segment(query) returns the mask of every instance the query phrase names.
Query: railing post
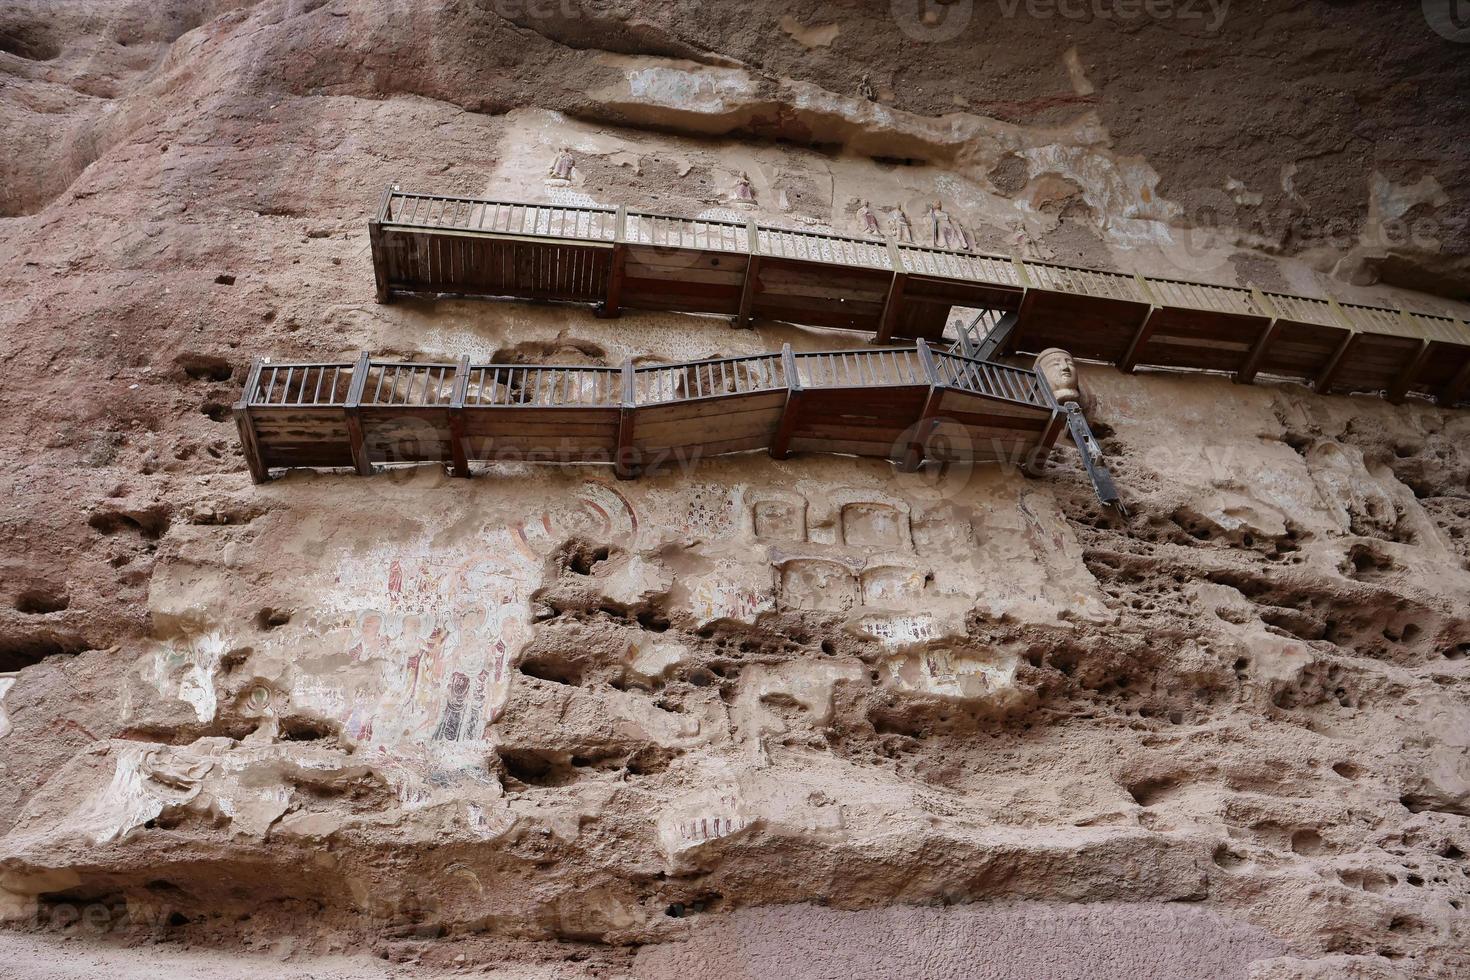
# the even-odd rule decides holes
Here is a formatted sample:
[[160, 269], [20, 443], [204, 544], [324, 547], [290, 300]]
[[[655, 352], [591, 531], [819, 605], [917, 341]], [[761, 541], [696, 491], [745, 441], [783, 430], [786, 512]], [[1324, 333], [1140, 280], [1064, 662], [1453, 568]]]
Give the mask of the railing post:
[[1258, 372], [1268, 350], [1275, 341], [1281, 329], [1281, 318], [1274, 306], [1260, 290], [1253, 288], [1252, 293], [1258, 307], [1270, 318], [1250, 350], [1246, 360], [1233, 379], [1236, 383], [1247, 384], [1251, 383]]
[[602, 318], [614, 318], [620, 316], [621, 295], [626, 274], [626, 246], [625, 242], [626, 206], [621, 204], [617, 209], [615, 217], [614, 242], [611, 257], [605, 299], [596, 311], [596, 315]]
[[469, 379], [469, 356], [464, 354], [456, 365], [453, 390], [448, 415], [450, 438], [450, 453], [454, 477], [469, 478], [470, 474], [466, 440], [464, 409]]
[[377, 213], [369, 222], [369, 234], [376, 289], [376, 299], [378, 303], [389, 303], [392, 298], [392, 292], [389, 286], [391, 270], [389, 266], [386, 243], [381, 224], [389, 219], [392, 195], [395, 189], [394, 185], [389, 185], [385, 190]]
[[233, 407], [233, 412], [249, 470], [254, 483], [259, 484], [267, 482], [270, 476], [261, 449], [251, 413], [250, 407], [258, 382], [263, 361], [259, 356], [252, 359], [241, 398]]
[[1314, 380], [1313, 387], [1314, 391], [1324, 394], [1330, 392], [1332, 385], [1347, 354], [1359, 335], [1354, 328], [1343, 337], [1324, 367]]
[[360, 475], [369, 476], [373, 471], [365, 441], [365, 436], [360, 417], [360, 404], [370, 368], [370, 355], [364, 351], [360, 355], [355, 367], [344, 410], [354, 466]]
[[1470, 355], [1465, 361], [1450, 381], [1436, 393], [1436, 402], [1445, 407], [1453, 407], [1470, 384]]
[[898, 244], [891, 238], [885, 240], [893, 269], [893, 275], [880, 317], [875, 339], [876, 343], [888, 343], [892, 338], [897, 321], [908, 276]]
[[752, 311], [760, 264], [758, 227], [754, 218], [750, 217], [746, 220], [748, 261], [742, 286], [740, 302], [736, 323], [742, 326], [748, 326], [752, 320]]
[[921, 414], [913, 427], [911, 440], [899, 463], [900, 472], [914, 472], [922, 465], [925, 445], [936, 426], [941, 404], [947, 387], [940, 376], [931, 351], [926, 340], [920, 338], [916, 343], [916, 353], [929, 386], [929, 392]]
[[615, 474], [619, 480], [629, 480], [638, 476], [638, 468], [633, 461], [636, 414], [636, 376], [632, 358], [624, 360], [622, 371], [622, 382], [621, 403], [615, 461]]
[[786, 459], [790, 456], [789, 445], [799, 417], [804, 390], [800, 380], [793, 351], [789, 343], [784, 343], [781, 354], [784, 374], [787, 382], [787, 397], [781, 418], [769, 452], [771, 457], [777, 459]]

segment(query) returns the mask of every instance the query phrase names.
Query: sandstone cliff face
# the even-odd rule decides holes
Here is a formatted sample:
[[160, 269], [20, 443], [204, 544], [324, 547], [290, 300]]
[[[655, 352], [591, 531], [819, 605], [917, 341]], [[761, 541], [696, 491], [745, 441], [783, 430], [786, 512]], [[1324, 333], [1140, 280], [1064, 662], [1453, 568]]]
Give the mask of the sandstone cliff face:
[[[1166, 976], [1452, 976], [1466, 972], [1470, 726], [1470, 415], [1214, 378], [1084, 368], [1095, 423], [1132, 515], [1102, 512], [1069, 449], [1038, 479], [991, 466], [903, 476], [872, 460], [732, 457], [621, 484], [601, 469], [498, 466], [466, 483], [425, 468], [358, 477], [300, 473], [251, 487], [228, 415], [250, 355], [335, 358], [355, 351], [595, 364], [852, 346], [858, 337], [771, 323], [746, 332], [707, 318], [462, 301], [374, 303], [365, 222], [384, 185], [716, 215], [740, 171], [750, 173], [763, 219], [851, 232], [860, 201], [909, 209], [940, 197], [983, 247], [1106, 267], [1387, 302], [1404, 300], [1466, 319], [1466, 52], [1408, 12], [1368, 3], [1230, 9], [1222, 19], [1044, 21], [960, 3], [929, 24], [907, 6], [314, 2], [147, 4], [82, 0], [0, 10], [0, 188], [5, 528], [0, 648], [0, 895], [15, 927], [44, 933], [6, 948], [39, 970], [50, 934], [170, 938], [225, 948], [298, 956], [367, 950], [422, 969], [487, 966], [522, 975], [902, 974]], [[541, 179], [560, 145], [578, 158], [570, 187]], [[368, 976], [362, 960], [319, 966]]]

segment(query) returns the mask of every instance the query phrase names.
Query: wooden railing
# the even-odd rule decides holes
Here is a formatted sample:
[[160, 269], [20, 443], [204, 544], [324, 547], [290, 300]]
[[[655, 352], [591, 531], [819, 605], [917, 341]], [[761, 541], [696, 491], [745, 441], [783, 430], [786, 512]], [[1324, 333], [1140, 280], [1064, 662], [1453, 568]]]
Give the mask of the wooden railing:
[[370, 227], [379, 300], [388, 301], [398, 290], [597, 303], [603, 315], [616, 315], [623, 306], [784, 320], [820, 326], [871, 331], [882, 344], [896, 337], [937, 339], [944, 328], [943, 304], [989, 306], [1018, 313], [1004, 351], [1066, 346], [1080, 357], [1111, 362], [1128, 371], [1142, 365], [1230, 372], [1243, 384], [1263, 373], [1307, 381], [1319, 390], [1381, 390], [1394, 400], [1415, 389], [1454, 405], [1470, 390], [1470, 324], [1447, 316], [1182, 280], [1112, 272], [873, 237], [858, 237], [736, 220], [675, 217], [637, 210], [508, 202], [388, 190]]
[[509, 235], [592, 241], [613, 242], [616, 237], [618, 210], [604, 207], [550, 205], [492, 201], [472, 198], [410, 193], [392, 190], [386, 195], [380, 214], [382, 224], [414, 228], [459, 230]]
[[[791, 382], [781, 352], [679, 363], [619, 367], [370, 361], [357, 403], [364, 407], [446, 407], [455, 403], [456, 386], [464, 379], [463, 407], [516, 408], [612, 407], [654, 405], [783, 389]], [[851, 388], [936, 385], [1040, 408], [1052, 406], [1034, 371], [931, 350], [935, 372], [931, 377], [916, 347], [792, 353], [798, 383], [804, 388]], [[357, 363], [262, 363], [244, 401], [250, 408], [339, 407], [348, 403]]]
[[749, 249], [748, 225], [741, 223], [719, 220], [675, 218], [639, 211], [628, 210], [626, 214], [622, 242], [668, 248], [746, 253]]
[[614, 407], [621, 404], [623, 396], [623, 372], [618, 367], [486, 364], [468, 366], [465, 405], [470, 407]]
[[244, 397], [247, 403], [254, 406], [277, 407], [341, 406], [346, 403], [351, 388], [355, 365], [351, 363], [303, 363], [277, 364], [265, 363], [255, 375]]
[[[1033, 372], [932, 350], [924, 342], [914, 347], [795, 353], [787, 344], [780, 352], [670, 364], [603, 366], [390, 361], [361, 356], [356, 362], [254, 363], [235, 413], [253, 478], [266, 480], [270, 466], [353, 466], [361, 473], [372, 472], [372, 459], [394, 462], [442, 461], [467, 476], [471, 459], [488, 459], [484, 444], [555, 461], [616, 461], [620, 476], [637, 471], [627, 454], [682, 449], [712, 455], [762, 448], [783, 459], [792, 448], [890, 457], [914, 466], [923, 455], [921, 423], [949, 412], [972, 418], [989, 417], [982, 442], [1028, 451], [1051, 446], [1061, 416], [1041, 380]], [[998, 413], [983, 407], [999, 402], [1022, 407]]]
[[1048, 390], [1036, 372], [967, 357], [949, 352], [935, 352], [933, 356], [941, 382], [945, 385], [965, 391], [1038, 407], [1055, 407]]
[[749, 356], [707, 360], [673, 365], [647, 365], [634, 369], [635, 387], [634, 405], [656, 404], [741, 394], [784, 388], [787, 384], [781, 354], [762, 354]]
[[914, 348], [886, 349], [804, 353], [794, 355], [802, 386], [809, 388], [850, 388], [904, 385], [928, 385], [939, 381], [928, 377]]

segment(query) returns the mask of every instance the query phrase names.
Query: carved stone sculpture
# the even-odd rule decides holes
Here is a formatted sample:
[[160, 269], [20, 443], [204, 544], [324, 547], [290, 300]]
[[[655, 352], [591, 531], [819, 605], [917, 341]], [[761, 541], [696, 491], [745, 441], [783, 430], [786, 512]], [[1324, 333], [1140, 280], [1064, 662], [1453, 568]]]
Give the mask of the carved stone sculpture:
[[970, 246], [968, 238], [942, 206], [942, 202], [936, 201], [930, 205], [927, 213], [931, 223], [931, 232], [934, 246], [959, 250], [969, 250]]
[[1049, 348], [1038, 354], [1035, 364], [1035, 370], [1045, 379], [1058, 403], [1064, 405], [1068, 402], [1075, 402], [1085, 408], [1086, 401], [1081, 389], [1080, 381], [1074, 360], [1068, 352], [1059, 348]]
[[876, 236], [881, 234], [878, 218], [867, 201], [863, 201], [858, 209], [857, 216], [863, 234]]
[[896, 241], [902, 243], [914, 243], [912, 224], [903, 209], [900, 207], [893, 210], [889, 219], [889, 235]]
[[548, 171], [547, 176], [553, 180], [570, 181], [575, 167], [575, 159], [569, 146], [565, 146], [559, 152]]
[[741, 204], [754, 205], [756, 201], [756, 195], [748, 174], [743, 171], [739, 174], [732, 196], [734, 201]]

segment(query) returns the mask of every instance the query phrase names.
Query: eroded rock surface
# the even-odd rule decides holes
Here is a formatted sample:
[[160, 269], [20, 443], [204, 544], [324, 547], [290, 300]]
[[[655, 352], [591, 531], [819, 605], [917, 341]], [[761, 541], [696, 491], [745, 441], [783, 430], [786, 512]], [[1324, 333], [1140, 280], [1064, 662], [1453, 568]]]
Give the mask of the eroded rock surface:
[[[770, 323], [740, 331], [712, 318], [450, 300], [374, 304], [364, 219], [387, 185], [857, 230], [864, 207], [919, 220], [935, 199], [977, 244], [1035, 258], [1438, 309], [1465, 317], [1464, 51], [1389, 4], [1327, 4], [1229, 14], [1221, 24], [1085, 21], [1063, 31], [970, 8], [969, 33], [936, 39], [888, 10], [673, 4], [556, 5], [382, 2], [163, 4], [71, 0], [0, 11], [0, 212], [0, 438], [7, 546], [0, 558], [0, 906], [15, 928], [131, 941], [172, 937], [279, 960], [366, 953], [413, 973], [486, 966], [519, 976], [687, 975], [701, 964], [737, 975], [774, 936], [847, 936], [888, 975], [964, 975], [966, 938], [1013, 923], [1048, 924], [1059, 969], [1122, 976], [1463, 976], [1470, 844], [1470, 417], [1427, 405], [1083, 365], [1092, 421], [1129, 506], [1129, 518], [1100, 510], [1070, 448], [1058, 448], [1042, 478], [991, 467], [900, 475], [886, 464], [842, 458], [687, 460], [632, 484], [599, 469], [500, 466], [461, 482], [426, 467], [361, 477], [296, 472], [258, 488], [245, 475], [230, 414], [250, 355], [343, 359], [362, 349], [411, 357], [610, 364], [854, 346], [855, 336]], [[995, 976], [1038, 976], [1030, 940], [994, 946]], [[853, 971], [821, 959], [829, 941], [786, 972]], [[44, 960], [47, 937], [19, 937], [17, 963]], [[547, 168], [568, 145], [576, 166], [548, 181]], [[319, 967], [362, 976], [361, 960]]]

